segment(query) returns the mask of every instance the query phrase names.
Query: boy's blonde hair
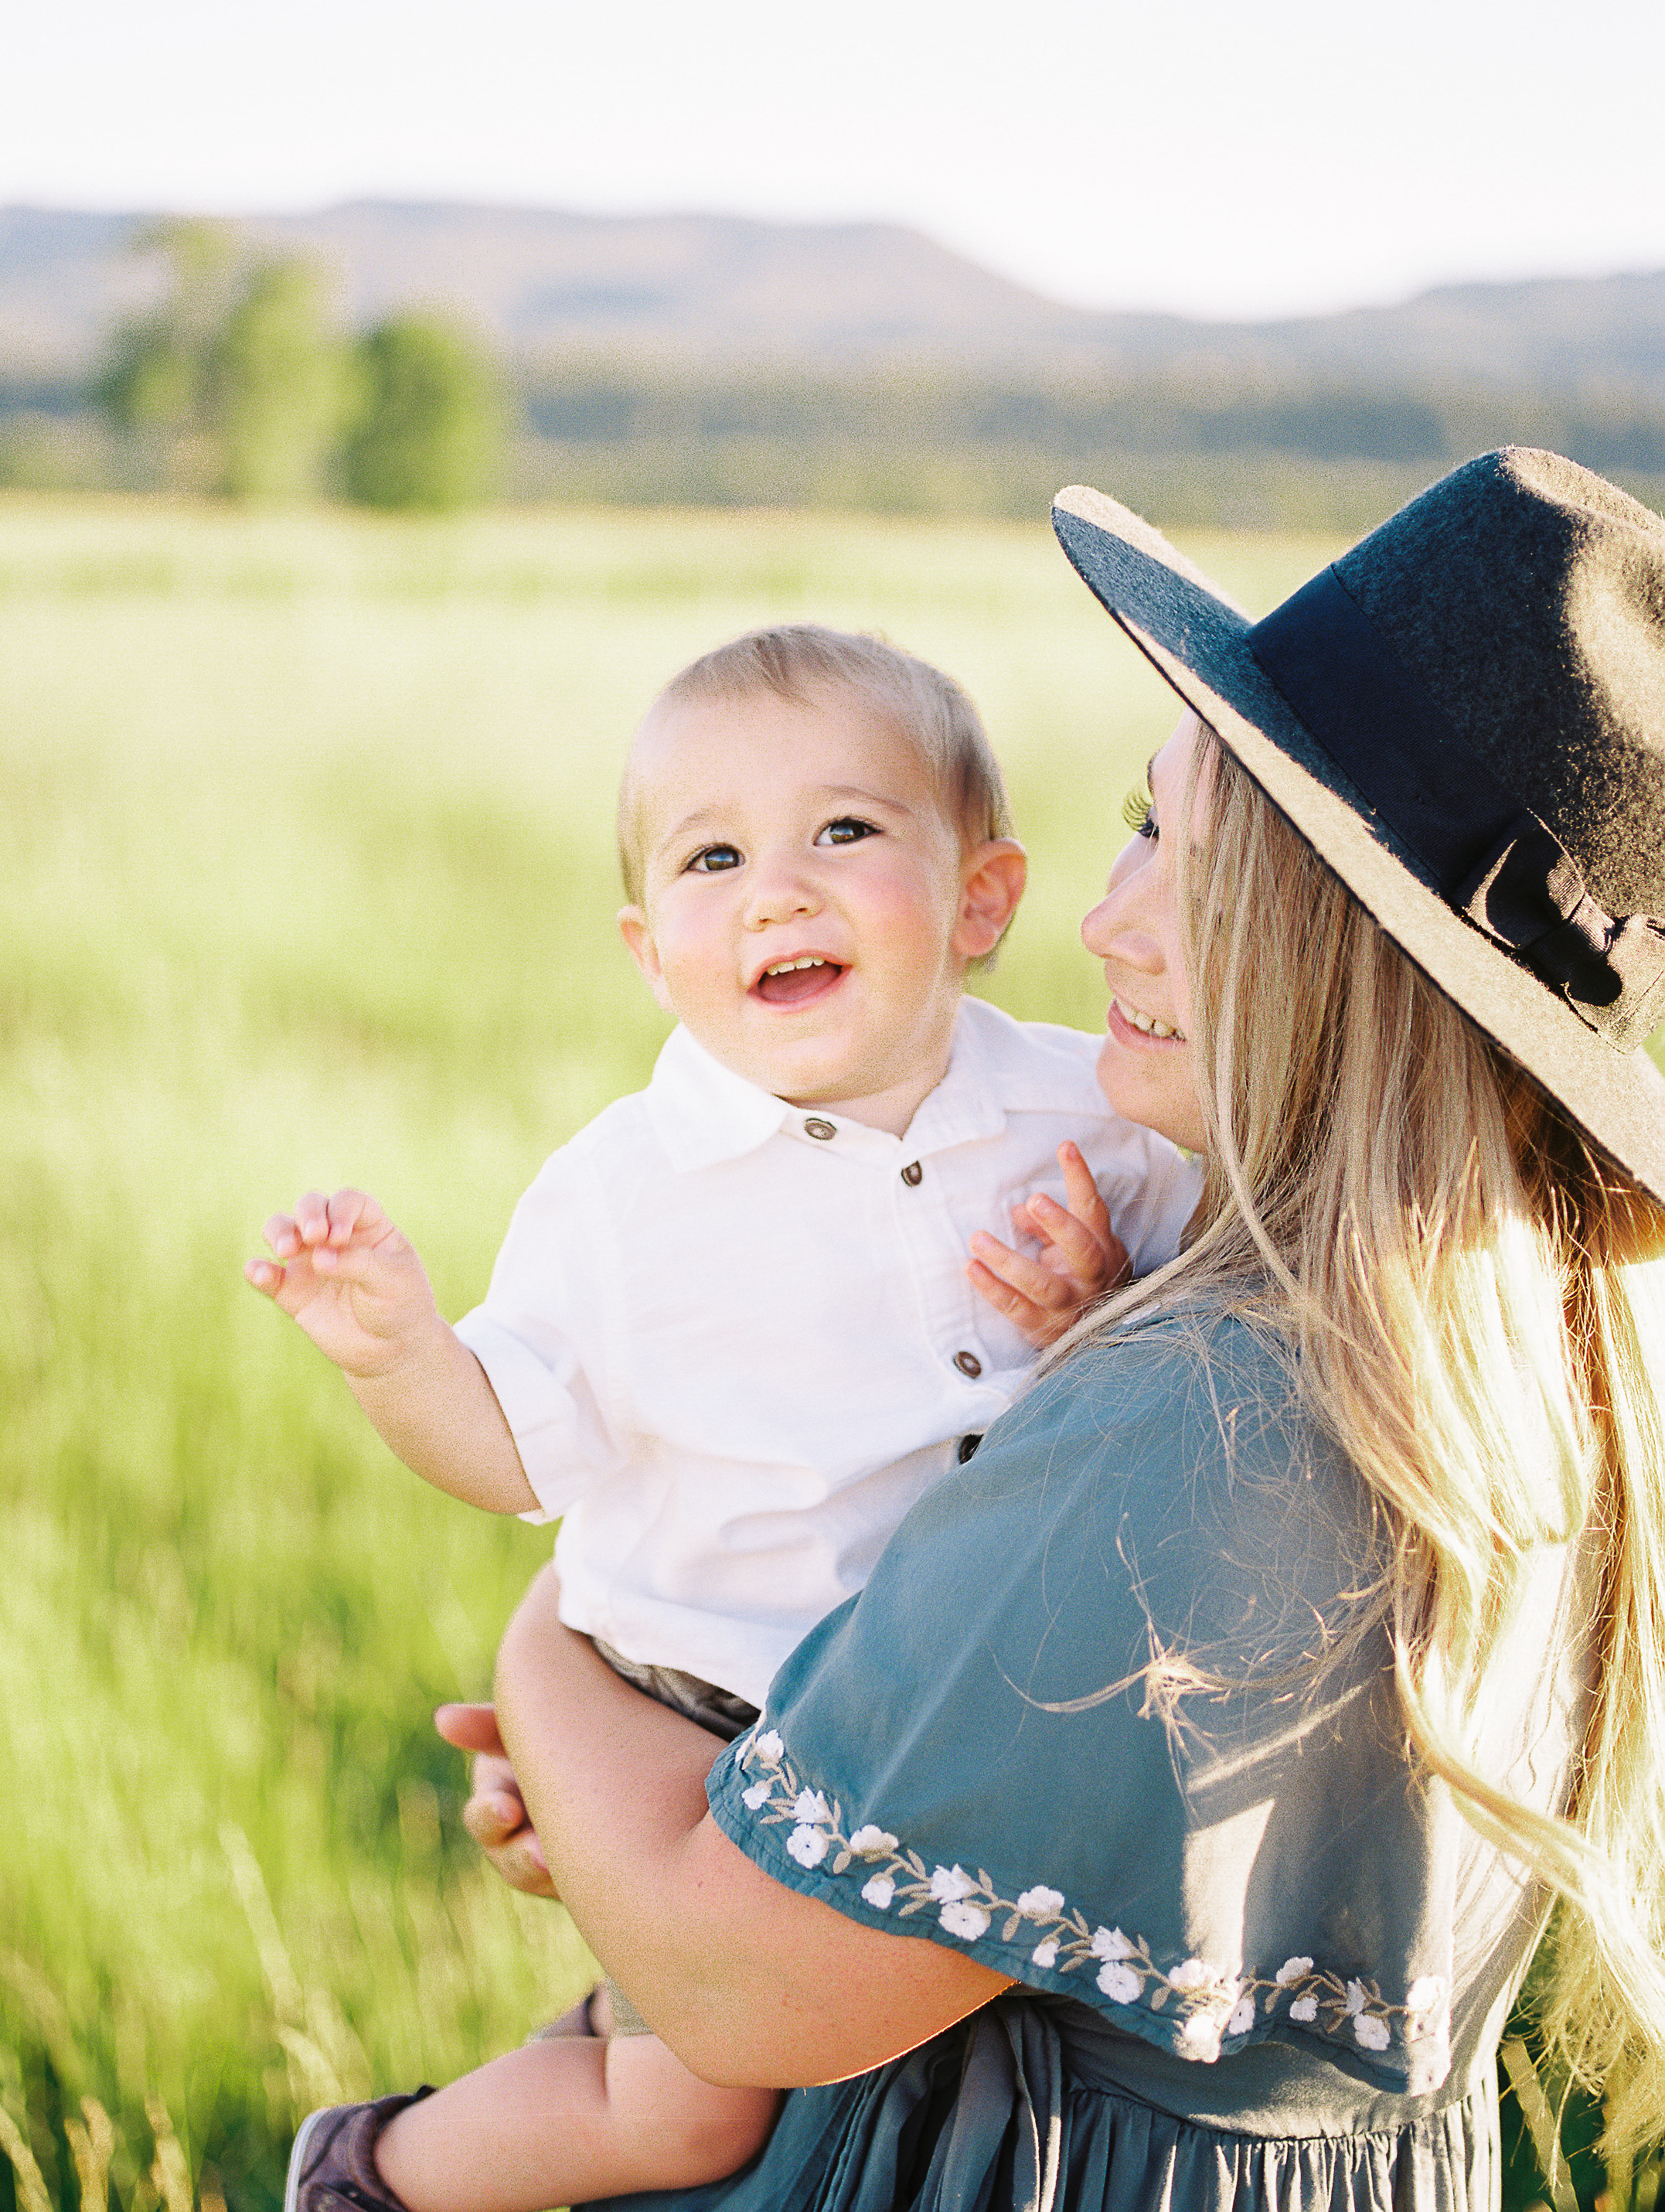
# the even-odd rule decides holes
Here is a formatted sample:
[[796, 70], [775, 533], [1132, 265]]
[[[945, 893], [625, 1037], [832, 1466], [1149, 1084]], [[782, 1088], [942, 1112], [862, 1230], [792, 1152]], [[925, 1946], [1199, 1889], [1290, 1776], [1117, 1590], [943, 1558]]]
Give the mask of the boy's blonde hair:
[[[944, 808], [967, 848], [1013, 834], [1004, 780], [975, 708], [962, 688], [943, 672], [874, 636], [841, 632], [818, 624], [800, 623], [757, 629], [696, 659], [665, 684], [654, 705], [738, 701], [768, 693], [796, 706], [809, 706], [829, 690], [846, 692], [884, 715], [926, 763]], [[628, 761], [618, 795], [618, 847], [624, 887], [630, 902], [641, 904], [643, 884], [641, 808], [633, 764]]]
[[[1445, 1785], [1473, 1825], [1559, 1897], [1561, 1907], [1540, 2012], [1546, 2040], [1584, 2081], [1604, 2084], [1613, 2143], [1654, 2136], [1665, 2106], [1665, 1211], [1594, 1147], [1550, 1097], [1415, 969], [1205, 727], [1176, 821], [1204, 817], [1200, 839], [1174, 838], [1208, 1174], [1187, 1252], [1085, 1321], [1054, 1351], [1110, 1332], [1133, 1308], [1182, 1291], [1224, 1298], [1285, 1346], [1305, 1404], [1364, 1477], [1388, 1537], [1388, 1567], [1356, 1631], [1388, 1630], [1406, 1733], [1424, 1772]], [[1480, 1772], [1470, 1735], [1477, 1703], [1535, 1547], [1583, 1531], [1595, 1565], [1594, 1695], [1565, 1819], [1539, 1814]]]

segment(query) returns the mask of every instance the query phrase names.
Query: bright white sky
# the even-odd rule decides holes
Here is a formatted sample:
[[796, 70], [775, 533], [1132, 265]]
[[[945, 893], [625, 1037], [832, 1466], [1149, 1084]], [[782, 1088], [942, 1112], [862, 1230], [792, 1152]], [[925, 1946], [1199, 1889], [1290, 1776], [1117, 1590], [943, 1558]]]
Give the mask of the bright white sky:
[[1665, 3], [1646, 0], [30, 0], [7, 11], [0, 204], [239, 211], [316, 207], [348, 197], [454, 198], [607, 212], [696, 209], [793, 219], [899, 220], [1039, 289], [1086, 304], [1257, 317], [1395, 299], [1440, 280], [1665, 267]]

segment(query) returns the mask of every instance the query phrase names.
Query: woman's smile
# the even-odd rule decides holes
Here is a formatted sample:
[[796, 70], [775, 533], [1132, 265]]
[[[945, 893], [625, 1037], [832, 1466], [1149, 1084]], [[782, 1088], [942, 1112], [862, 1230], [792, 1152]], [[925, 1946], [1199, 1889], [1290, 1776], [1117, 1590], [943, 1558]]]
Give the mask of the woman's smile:
[[1131, 1028], [1139, 1038], [1154, 1042], [1170, 1042], [1182, 1045], [1188, 1042], [1184, 1033], [1176, 1027], [1141, 1009], [1117, 994], [1112, 994], [1108, 1012], [1108, 1022]]
[[1202, 1150], [1205, 1134], [1191, 1040], [1191, 996], [1173, 867], [1172, 832], [1182, 821], [1200, 725], [1194, 714], [1187, 713], [1150, 764], [1150, 801], [1139, 803], [1133, 835], [1112, 866], [1105, 896], [1084, 920], [1081, 936], [1087, 950], [1103, 960], [1110, 997], [1097, 1072], [1100, 1087], [1113, 1107], [1131, 1121], [1158, 1131], [1188, 1151]]

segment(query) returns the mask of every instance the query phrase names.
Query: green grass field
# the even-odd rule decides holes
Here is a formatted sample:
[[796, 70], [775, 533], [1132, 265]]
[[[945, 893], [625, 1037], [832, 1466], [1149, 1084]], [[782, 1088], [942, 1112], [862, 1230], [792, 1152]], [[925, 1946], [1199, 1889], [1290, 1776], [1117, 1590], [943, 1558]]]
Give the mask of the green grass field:
[[[364, 1182], [417, 1241], [452, 1314], [479, 1295], [512, 1204], [544, 1155], [612, 1096], [645, 1079], [664, 1027], [613, 933], [612, 786], [626, 737], [657, 685], [696, 651], [760, 620], [804, 615], [884, 632], [958, 673], [978, 699], [1011, 774], [1034, 888], [991, 994], [1015, 1012], [1097, 1025], [1103, 981], [1074, 935], [1120, 837], [1119, 800], [1171, 719], [1165, 694], [1076, 582], [1043, 529], [773, 516], [524, 511], [444, 525], [299, 517], [0, 498], [0, 1205], [1, 1486], [0, 1747], [9, 1808], [0, 1848], [0, 2205], [59, 2206], [118, 2203], [138, 2212], [274, 2204], [294, 2117], [324, 2099], [448, 2077], [572, 1998], [586, 1961], [562, 1915], [503, 1891], [459, 1831], [460, 1764], [428, 1729], [434, 1701], [485, 1691], [496, 1633], [549, 1540], [428, 1494], [371, 1437], [332, 1370], [239, 1277], [264, 1217], [309, 1185]], [[1285, 538], [1194, 541], [1189, 549], [1256, 611], [1311, 572], [1329, 549]]]

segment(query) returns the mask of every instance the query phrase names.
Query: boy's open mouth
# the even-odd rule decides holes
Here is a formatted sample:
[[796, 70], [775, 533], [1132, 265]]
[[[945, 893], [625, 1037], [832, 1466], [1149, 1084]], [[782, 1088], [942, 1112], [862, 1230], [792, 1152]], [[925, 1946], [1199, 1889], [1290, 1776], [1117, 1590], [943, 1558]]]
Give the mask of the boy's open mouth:
[[846, 970], [842, 965], [819, 956], [807, 955], [773, 964], [760, 975], [752, 988], [754, 994], [773, 1006], [795, 1006], [807, 1003], [833, 988]]

